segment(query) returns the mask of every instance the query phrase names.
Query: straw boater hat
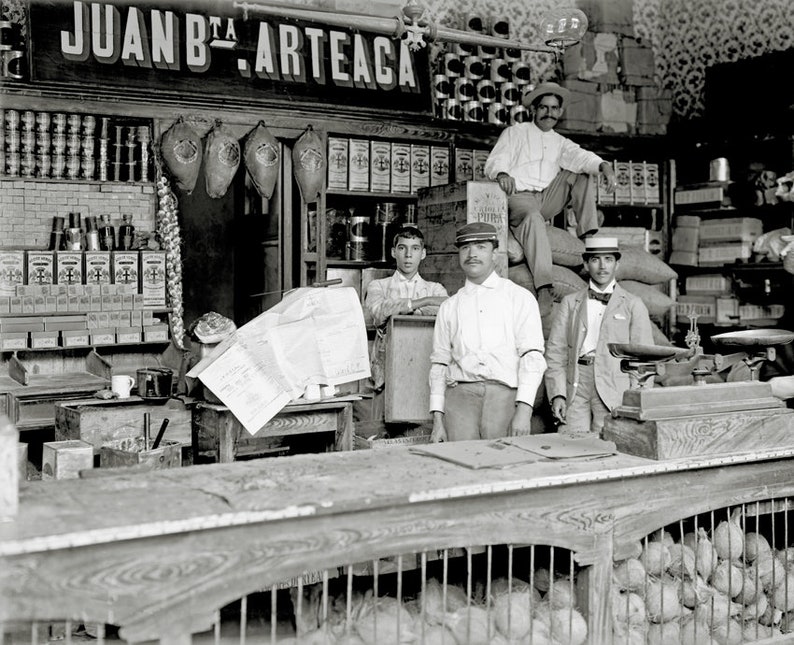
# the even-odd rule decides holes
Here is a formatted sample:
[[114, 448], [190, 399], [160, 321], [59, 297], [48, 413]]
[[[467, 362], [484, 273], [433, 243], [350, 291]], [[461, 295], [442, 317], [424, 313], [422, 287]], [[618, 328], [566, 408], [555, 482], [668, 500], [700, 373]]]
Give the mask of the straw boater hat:
[[470, 242], [491, 241], [498, 244], [498, 236], [496, 228], [491, 224], [480, 222], [474, 222], [461, 226], [456, 233], [455, 245], [458, 247]]
[[621, 256], [618, 246], [618, 240], [614, 237], [604, 237], [594, 236], [585, 239], [585, 249], [583, 256], [586, 262], [590, 256], [602, 254], [608, 254], [613, 255], [619, 260]]
[[570, 91], [554, 82], [546, 82], [538, 85], [530, 92], [524, 96], [522, 100], [524, 107], [529, 108], [534, 100], [538, 97], [543, 95], [550, 94], [557, 96], [560, 101], [560, 107], [564, 107], [570, 97]]

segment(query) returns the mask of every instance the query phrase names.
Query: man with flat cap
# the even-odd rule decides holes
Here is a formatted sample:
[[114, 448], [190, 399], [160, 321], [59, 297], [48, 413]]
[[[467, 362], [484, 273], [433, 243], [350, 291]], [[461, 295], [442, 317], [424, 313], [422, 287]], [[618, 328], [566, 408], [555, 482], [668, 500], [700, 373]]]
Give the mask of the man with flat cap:
[[547, 369], [545, 379], [547, 393], [560, 433], [575, 436], [601, 433], [606, 415], [622, 402], [623, 392], [630, 387], [629, 376], [620, 370], [620, 360], [609, 353], [608, 343], [654, 344], [648, 310], [641, 300], [616, 284], [615, 277], [621, 255], [616, 238], [595, 236], [585, 239], [584, 262], [590, 277], [588, 288], [565, 296], [555, 312], [546, 348]]
[[555, 82], [540, 83], [522, 99], [533, 120], [507, 127], [501, 134], [485, 165], [485, 174], [489, 179], [496, 180], [508, 197], [509, 222], [514, 235], [522, 246], [527, 264], [532, 274], [542, 315], [550, 314], [552, 302], [552, 258], [545, 222], [561, 212], [569, 204], [577, 217], [577, 234], [581, 239], [596, 233], [599, 227], [596, 206], [596, 183], [599, 172], [605, 176], [607, 192], [614, 192], [617, 180], [610, 164], [594, 153], [584, 150], [577, 144], [553, 131], [570, 97], [570, 92]]
[[457, 230], [456, 237], [460, 265], [466, 277], [464, 286], [440, 306], [435, 323], [430, 375], [430, 408], [434, 419], [432, 441], [483, 439], [529, 434], [533, 403], [546, 366], [543, 355], [544, 343], [537, 303], [530, 291], [495, 273], [495, 251], [498, 245], [497, 230], [491, 224], [477, 222], [464, 225]]

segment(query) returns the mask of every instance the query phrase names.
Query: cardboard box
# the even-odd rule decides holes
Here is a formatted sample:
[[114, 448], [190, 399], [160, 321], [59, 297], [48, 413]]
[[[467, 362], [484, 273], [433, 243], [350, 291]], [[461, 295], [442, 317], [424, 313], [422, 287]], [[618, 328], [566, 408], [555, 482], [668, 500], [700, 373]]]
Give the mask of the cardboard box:
[[739, 319], [740, 323], [760, 320], [776, 320], [782, 317], [785, 313], [785, 305], [774, 304], [767, 307], [750, 304], [744, 304], [739, 307]]
[[631, 203], [647, 203], [647, 197], [645, 184], [646, 162], [630, 162], [631, 184]]
[[108, 312], [121, 310], [122, 306], [122, 295], [117, 294], [115, 295], [102, 296], [102, 311]]
[[56, 307], [55, 311], [60, 313], [61, 312], [69, 312], [69, 297], [65, 293], [60, 295], [56, 296]]
[[392, 143], [391, 150], [391, 191], [397, 193], [410, 193], [411, 189], [411, 150], [409, 144], [397, 143]]
[[752, 242], [741, 242], [743, 243], [721, 244], [706, 246], [701, 246], [698, 251], [698, 261], [700, 266], [719, 266], [728, 263], [733, 263], [739, 260], [747, 260], [752, 256]]
[[57, 296], [47, 296], [44, 298], [45, 302], [45, 312], [50, 313], [57, 312]]
[[27, 318], [13, 318], [11, 319], [6, 319], [0, 322], [0, 332], [5, 333], [26, 332], [41, 332], [45, 331], [44, 323], [41, 318], [31, 318], [29, 322]]
[[672, 251], [682, 251], [696, 253], [699, 246], [699, 228], [677, 226], [673, 231], [671, 245]]
[[348, 164], [349, 146], [348, 139], [337, 137], [328, 137], [328, 184], [327, 188], [330, 190], [348, 190]]
[[349, 190], [354, 191], [369, 191], [370, 158], [369, 141], [362, 139], [351, 139], [349, 141], [349, 161], [348, 165], [349, 181]]
[[566, 105], [560, 121], [560, 127], [572, 130], [591, 132], [596, 132], [602, 120], [601, 94], [598, 83], [579, 80], [566, 79], [561, 84], [571, 92], [571, 96]]
[[615, 191], [615, 204], [625, 203], [626, 204], [631, 202], [631, 189], [632, 179], [630, 162], [614, 161], [614, 171], [616, 176], [617, 184]]
[[37, 296], [33, 296], [34, 300], [34, 313], [46, 313], [48, 312], [46, 300], [44, 296], [38, 295]]
[[102, 290], [102, 284], [84, 284], [83, 287], [83, 294], [90, 296], [101, 296]]
[[0, 350], [4, 351], [23, 350], [28, 348], [28, 332], [2, 332], [0, 335]]
[[[85, 330], [88, 328], [87, 321], [87, 313], [86, 316], [73, 316], [63, 317], [57, 316], [49, 317], [44, 319], [44, 331], [76, 331]], [[65, 320], [61, 320], [61, 318], [66, 318]]]
[[683, 206], [686, 205], [720, 205], [727, 206], [731, 204], [724, 184], [714, 184], [689, 188], [677, 188], [674, 194], [674, 204]]
[[36, 313], [35, 306], [35, 296], [24, 296], [21, 298], [22, 302], [22, 313], [31, 314]]
[[9, 297], [9, 313], [22, 313], [22, 298], [18, 296]]
[[391, 189], [391, 143], [384, 141], [370, 141], [370, 190], [378, 192], [389, 192]]
[[[118, 285], [113, 284], [101, 284], [100, 287], [100, 295], [104, 296], [107, 295], [115, 295], [119, 293]], [[112, 277], [112, 271], [111, 274]]]
[[42, 456], [42, 480], [55, 479], [78, 479], [80, 470], [93, 469], [94, 457], [93, 445], [80, 440], [68, 440], [43, 443]]
[[66, 348], [75, 347], [82, 347], [89, 346], [90, 339], [88, 330], [75, 330], [71, 331], [65, 330], [60, 332], [61, 336], [61, 346]]
[[0, 250], [0, 296], [8, 297], [17, 295], [16, 290], [17, 286], [23, 285], [25, 276], [25, 252], [21, 250]]
[[473, 165], [474, 181], [487, 181], [487, 178], [485, 174], [485, 166], [490, 152], [487, 150], [473, 150]]
[[415, 193], [419, 190], [430, 186], [430, 150], [429, 146], [411, 144], [411, 192]]
[[106, 328], [101, 328], [90, 330], [90, 340], [91, 344], [96, 346], [101, 345], [111, 345], [116, 343], [115, 328], [105, 327]]
[[700, 229], [700, 240], [701, 244], [716, 242], [754, 242], [763, 232], [763, 223], [761, 219], [744, 217], [742, 218], [725, 218], [706, 220], [701, 223]]
[[[84, 253], [85, 265], [85, 282], [87, 286], [96, 286], [101, 288], [101, 285], [109, 285], [111, 282], [111, 260], [110, 251], [88, 251]], [[88, 295], [94, 295], [93, 292]], [[102, 292], [100, 290], [97, 295]]]
[[656, 87], [654, 79], [655, 69], [655, 64], [653, 50], [639, 39], [624, 37], [621, 41], [619, 50], [620, 58], [620, 74], [625, 85], [646, 86]]
[[31, 285], [51, 285], [54, 281], [54, 256], [52, 251], [26, 251], [26, 269], [27, 283]]
[[138, 288], [140, 268], [138, 251], [114, 251], [111, 256], [112, 260], [113, 283], [116, 285], [116, 292], [118, 293], [120, 287], [124, 285], [130, 286], [134, 286], [136, 293]]
[[139, 310], [134, 310], [130, 312], [130, 326], [135, 327], [143, 327], [142, 316], [142, 312]]
[[[166, 307], [166, 251], [140, 251], [141, 278], [140, 285], [140, 292], [143, 296], [144, 307]], [[124, 298], [133, 294], [123, 294], [119, 309], [132, 309], [133, 305], [132, 297], [128, 301], [128, 307], [124, 307]]]
[[739, 321], [739, 299], [732, 297], [717, 297], [716, 299], [715, 318], [716, 316], [715, 324], [720, 325], [736, 325]]
[[168, 325], [162, 324], [143, 326], [143, 342], [167, 342], [169, 337], [168, 334]]
[[30, 347], [33, 349], [44, 349], [57, 348], [59, 345], [59, 331], [37, 331], [30, 333]]
[[55, 272], [56, 278], [55, 282], [60, 285], [82, 285], [84, 281], [83, 278], [83, 256], [82, 252], [64, 251], [56, 251], [55, 256], [56, 265]]
[[140, 343], [142, 340], [142, 331], [141, 327], [128, 327], [117, 327], [116, 334], [117, 343], [121, 344], [130, 343]]
[[730, 278], [721, 274], [705, 274], [703, 275], [686, 277], [685, 288], [687, 294], [708, 293], [715, 294], [730, 293], [732, 290], [732, 283]]
[[449, 157], [449, 148], [445, 146], [431, 146], [431, 164], [430, 183], [431, 187], [445, 185], [450, 182], [449, 173], [450, 168]]
[[6, 297], [0, 296], [0, 314], [10, 313], [10, 297]]
[[473, 150], [456, 147], [454, 151], [454, 182], [459, 183], [469, 181], [473, 181], [474, 177], [474, 161]]

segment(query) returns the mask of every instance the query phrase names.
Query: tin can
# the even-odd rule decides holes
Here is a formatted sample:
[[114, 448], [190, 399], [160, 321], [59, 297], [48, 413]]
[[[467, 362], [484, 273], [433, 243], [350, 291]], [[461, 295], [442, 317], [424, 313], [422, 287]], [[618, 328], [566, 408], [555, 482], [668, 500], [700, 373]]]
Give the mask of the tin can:
[[446, 53], [443, 58], [443, 75], [448, 78], [457, 78], [462, 76], [464, 72], [464, 66], [460, 56], [454, 53]]
[[484, 21], [482, 16], [476, 13], [471, 12], [466, 15], [465, 22], [465, 30], [473, 32], [482, 33], [485, 31], [485, 26]]
[[496, 83], [507, 82], [512, 81], [512, 66], [509, 62], [502, 58], [496, 58], [491, 61], [490, 68], [490, 80]]
[[370, 220], [369, 216], [355, 215], [350, 215], [348, 222], [348, 240], [346, 246], [346, 255], [348, 260], [365, 260], [367, 257], [367, 250], [369, 242], [369, 236]]
[[66, 166], [66, 159], [65, 155], [61, 154], [57, 154], [52, 157], [52, 166], [51, 170], [53, 178], [59, 179], [63, 178], [65, 172]]
[[53, 133], [65, 133], [67, 122], [67, 118], [66, 114], [62, 113], [55, 113], [52, 117]]
[[522, 60], [521, 50], [513, 48], [504, 48], [502, 53], [502, 57], [509, 62], [518, 62]]
[[50, 176], [52, 169], [52, 157], [48, 154], [38, 154], [36, 160], [37, 176], [46, 178]]
[[16, 131], [19, 129], [20, 121], [20, 116], [18, 111], [9, 109], [10, 110], [5, 110], [5, 121], [7, 130], [12, 131]]
[[497, 91], [496, 86], [493, 81], [487, 80], [482, 80], [477, 85], [477, 99], [483, 104], [489, 104], [495, 101], [497, 97]]
[[481, 103], [475, 99], [464, 103], [463, 106], [464, 120], [468, 122], [483, 122], [485, 113]]
[[438, 74], [433, 76], [433, 84], [435, 96], [436, 99], [440, 99], [449, 98], [450, 94], [453, 90], [453, 87], [445, 74]]
[[21, 156], [21, 175], [24, 177], [32, 177], [35, 175], [36, 165], [36, 157], [34, 153], [30, 152], [31, 153], [23, 153]]
[[461, 103], [474, 99], [476, 95], [476, 86], [470, 79], [464, 78], [458, 78], [455, 83], [455, 98]]
[[398, 207], [397, 203], [391, 202], [384, 202], [382, 203], [376, 203], [375, 214], [375, 219], [377, 224], [390, 223], [394, 221], [399, 215]]
[[8, 20], [2, 20], [0, 23], [0, 51], [9, 51], [14, 49], [20, 44], [21, 38], [21, 29], [20, 25]]
[[515, 105], [510, 110], [510, 119], [511, 123], [521, 123], [526, 122], [530, 120], [530, 116], [528, 110], [524, 107], [519, 105]]
[[36, 123], [38, 132], [44, 133], [45, 132], [49, 133], [51, 121], [50, 112], [37, 112], [36, 115]]
[[49, 132], [38, 132], [36, 135], [36, 146], [39, 153], [49, 153], [51, 148], [51, 137]]
[[95, 145], [95, 140], [93, 136], [83, 136], [81, 142], [82, 152], [84, 156], [89, 155], [93, 156], [94, 149]]
[[506, 106], [513, 106], [518, 104], [521, 98], [521, 92], [515, 83], [509, 82], [500, 84], [500, 90], [501, 102]]
[[67, 175], [69, 179], [78, 179], [80, 172], [80, 157], [71, 153], [67, 158]]
[[497, 58], [499, 55], [499, 51], [497, 47], [491, 46], [478, 46], [477, 51], [478, 55], [484, 60], [489, 60]]
[[23, 130], [20, 137], [21, 143], [21, 152], [24, 154], [28, 152], [32, 153], [35, 152], [36, 140], [36, 135], [34, 131], [29, 131]]
[[717, 158], [710, 161], [709, 172], [709, 177], [710, 181], [721, 182], [725, 182], [730, 181], [730, 171], [728, 159], [721, 157], [722, 158]]
[[8, 130], [5, 135], [6, 148], [8, 152], [19, 152], [21, 143], [21, 135], [19, 130]]
[[488, 122], [497, 125], [506, 125], [510, 118], [510, 114], [507, 108], [500, 102], [494, 102], [487, 105], [488, 117]]
[[492, 36], [508, 39], [510, 32], [510, 20], [506, 17], [495, 17], [491, 16], [490, 25], [490, 32]]
[[25, 52], [21, 49], [14, 49], [10, 51], [0, 51], [0, 61], [2, 64], [2, 72], [0, 76], [7, 78], [18, 79], [23, 79], [25, 70]]
[[482, 79], [485, 73], [485, 67], [481, 58], [477, 56], [468, 56], [463, 61], [465, 77], [471, 80], [478, 80]]
[[444, 108], [444, 119], [458, 121], [463, 120], [463, 111], [461, 103], [457, 99], [451, 98], [446, 101]]
[[513, 82], [519, 85], [525, 85], [531, 82], [531, 70], [530, 66], [522, 61], [515, 61], [512, 66], [512, 70]]
[[81, 162], [81, 172], [84, 179], [90, 180], [94, 178], [95, 170], [96, 166], [95, 159], [91, 156], [87, 156], [83, 155]]
[[75, 154], [79, 153], [81, 145], [81, 138], [79, 134], [74, 133], [70, 132], [66, 137], [67, 146], [70, 153]]
[[35, 130], [36, 120], [35, 112], [31, 110], [27, 110], [22, 113], [21, 118], [21, 123], [23, 130], [31, 132]]
[[82, 122], [83, 136], [91, 136], [95, 133], [96, 125], [96, 120], [94, 116], [90, 115], [83, 116]]
[[406, 204], [405, 208], [404, 219], [404, 223], [407, 224], [416, 225], [417, 221], [417, 217], [416, 204]]
[[454, 43], [452, 50], [459, 58], [464, 58], [467, 56], [476, 54], [477, 50], [476, 45], [465, 43]]
[[52, 143], [52, 148], [54, 153], [63, 155], [65, 153], [67, 140], [67, 136], [63, 133], [58, 132], [53, 134], [51, 139]]
[[6, 156], [6, 175], [15, 177], [19, 176], [21, 171], [21, 155], [17, 152], [9, 152]]
[[79, 135], [82, 123], [82, 119], [81, 115], [77, 114], [69, 114], [67, 120], [68, 125], [70, 134], [77, 134]]

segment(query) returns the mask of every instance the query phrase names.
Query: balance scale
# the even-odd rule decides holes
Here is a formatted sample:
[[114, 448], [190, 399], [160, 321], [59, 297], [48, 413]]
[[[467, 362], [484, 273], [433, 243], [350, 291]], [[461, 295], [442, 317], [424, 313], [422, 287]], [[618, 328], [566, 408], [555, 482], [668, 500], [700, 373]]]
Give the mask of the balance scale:
[[[624, 392], [622, 402], [605, 421], [603, 439], [614, 442], [621, 452], [654, 459], [671, 459], [703, 455], [730, 454], [794, 447], [794, 410], [789, 410], [781, 400], [773, 396], [770, 384], [756, 380], [763, 361], [776, 359], [775, 347], [794, 341], [794, 332], [774, 329], [763, 329], [725, 333], [710, 337], [715, 344], [735, 351], [730, 354], [704, 355], [700, 349], [695, 321], [686, 339], [689, 348], [623, 343], [609, 343], [610, 354], [621, 360], [621, 370], [629, 374], [634, 386]], [[746, 365], [750, 373], [750, 380], [725, 383], [717, 373], [740, 363]], [[654, 379], [672, 385], [665, 387], [654, 386]]]

